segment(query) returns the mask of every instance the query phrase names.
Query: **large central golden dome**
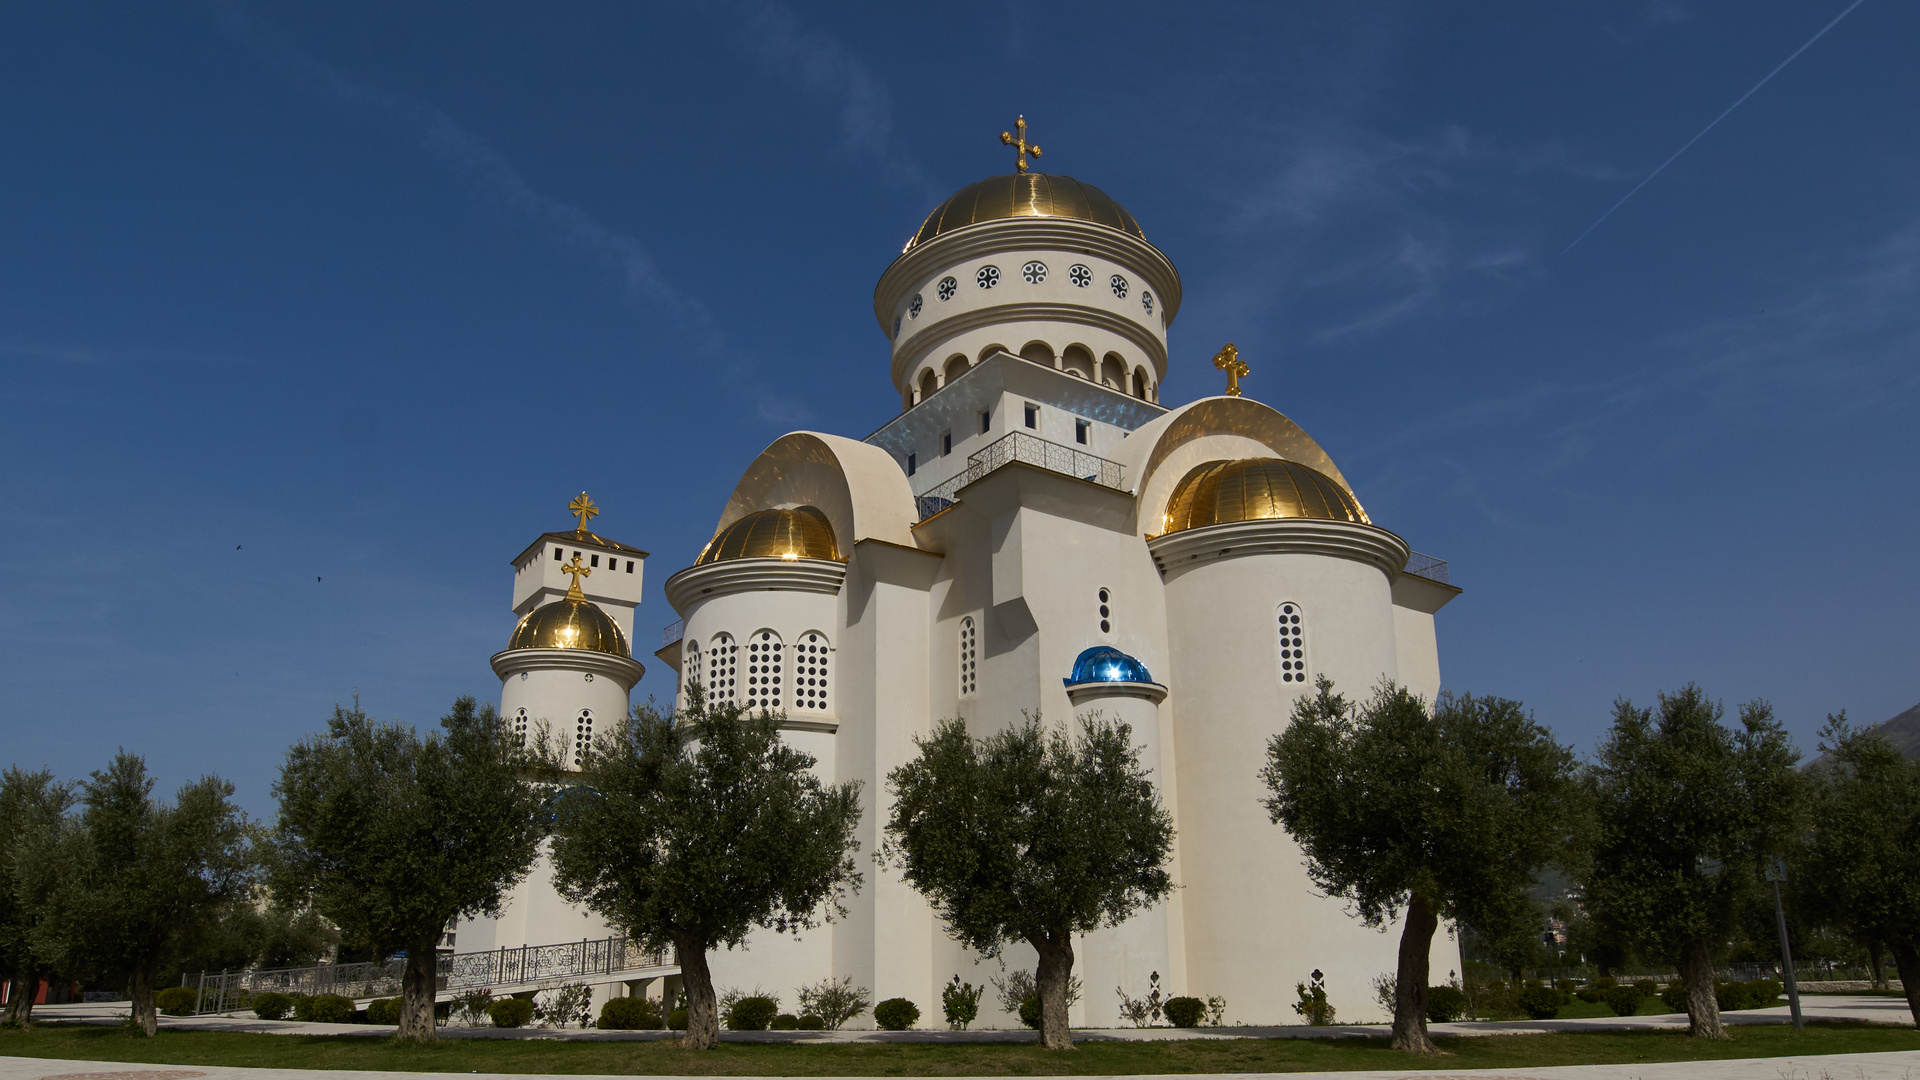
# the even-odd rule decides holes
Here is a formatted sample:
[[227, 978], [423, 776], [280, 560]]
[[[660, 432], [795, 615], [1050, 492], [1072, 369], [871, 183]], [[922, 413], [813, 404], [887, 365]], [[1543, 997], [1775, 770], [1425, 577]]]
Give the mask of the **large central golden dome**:
[[589, 600], [567, 598], [541, 606], [522, 619], [510, 639], [508, 649], [577, 649], [595, 651], [630, 658], [630, 650], [623, 633], [614, 619]]
[[724, 560], [746, 558], [812, 559], [842, 561], [831, 525], [823, 513], [812, 505], [794, 508], [775, 508], [750, 513], [729, 525], [710, 541], [696, 561], [696, 565], [704, 565]]
[[1167, 504], [1164, 533], [1227, 523], [1277, 518], [1311, 518], [1371, 524], [1357, 500], [1340, 484], [1310, 467], [1278, 458], [1249, 458], [1208, 462], [1194, 468], [1177, 485]]
[[939, 235], [985, 221], [1023, 217], [1057, 217], [1093, 222], [1115, 228], [1144, 240], [1143, 232], [1131, 213], [1099, 189], [1063, 175], [1028, 172], [992, 177], [967, 186], [935, 208], [902, 252]]

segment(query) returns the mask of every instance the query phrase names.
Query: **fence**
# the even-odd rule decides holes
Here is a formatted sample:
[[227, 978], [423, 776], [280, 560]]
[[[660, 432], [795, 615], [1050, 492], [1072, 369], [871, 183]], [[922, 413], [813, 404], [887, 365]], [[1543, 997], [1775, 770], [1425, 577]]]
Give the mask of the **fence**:
[[1013, 432], [969, 456], [965, 470], [916, 498], [917, 518], [924, 520], [953, 504], [957, 490], [1008, 464], [1019, 462], [1121, 490], [1124, 484], [1124, 467], [1115, 462], [1022, 432]]
[[[579, 979], [644, 968], [677, 965], [671, 949], [645, 950], [622, 938], [612, 938], [439, 956], [437, 961], [436, 990], [442, 993], [531, 983]], [[198, 989], [197, 1013], [222, 1013], [244, 1008], [250, 996], [271, 992], [298, 995], [339, 994], [356, 1000], [399, 996], [406, 960], [398, 958], [382, 962], [334, 964], [295, 968], [225, 972], [183, 976], [183, 985]]]
[[684, 634], [684, 619], [673, 621], [664, 627], [662, 633], [662, 648], [668, 648], [681, 641]]
[[1412, 552], [1404, 572], [1444, 584], [1450, 584], [1449, 573], [1449, 566], [1447, 562], [1418, 552]]

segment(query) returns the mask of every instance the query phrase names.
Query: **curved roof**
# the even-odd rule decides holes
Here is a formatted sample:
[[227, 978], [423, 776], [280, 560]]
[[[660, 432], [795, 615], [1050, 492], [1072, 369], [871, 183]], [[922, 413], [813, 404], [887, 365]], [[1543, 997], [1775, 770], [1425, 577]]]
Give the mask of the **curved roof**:
[[577, 649], [601, 652], [630, 659], [630, 649], [623, 633], [614, 619], [590, 601], [567, 598], [543, 605], [521, 619], [510, 639], [508, 649]]
[[760, 453], [738, 481], [715, 530], [715, 536], [746, 514], [773, 506], [812, 506], [825, 516], [844, 555], [862, 540], [874, 539], [910, 548], [918, 547], [911, 525], [917, 520], [913, 492], [901, 467], [884, 449], [844, 437], [811, 432], [794, 432], [781, 437]]
[[1150, 683], [1154, 681], [1147, 669], [1139, 660], [1112, 646], [1095, 646], [1085, 650], [1076, 658], [1071, 675], [1062, 681], [1069, 687], [1091, 683]]
[[1165, 533], [1226, 523], [1279, 518], [1312, 518], [1371, 524], [1356, 498], [1340, 484], [1308, 466], [1277, 458], [1262, 457], [1204, 463], [1191, 469], [1175, 488], [1164, 513]]
[[836, 544], [834, 530], [825, 515], [813, 505], [794, 508], [774, 508], [749, 513], [721, 530], [702, 551], [694, 565], [704, 565], [729, 559], [746, 558], [813, 559], [843, 561]]
[[964, 187], [935, 208], [904, 247], [903, 252], [939, 235], [985, 221], [1023, 217], [1060, 217], [1099, 223], [1145, 239], [1139, 224], [1124, 207], [1095, 187], [1062, 175], [1028, 172], [992, 177]]

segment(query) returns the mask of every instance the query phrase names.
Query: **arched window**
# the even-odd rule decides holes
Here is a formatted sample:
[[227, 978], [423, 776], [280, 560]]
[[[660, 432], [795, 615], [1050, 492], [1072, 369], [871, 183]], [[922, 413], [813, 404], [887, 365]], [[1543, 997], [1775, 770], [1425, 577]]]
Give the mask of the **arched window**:
[[780, 636], [769, 630], [761, 630], [750, 637], [746, 660], [747, 668], [744, 702], [748, 708], [780, 709], [784, 692], [783, 678], [785, 663], [784, 647]]
[[1003, 344], [992, 342], [977, 352], [977, 362], [983, 363], [990, 357], [996, 354], [1011, 351]]
[[1108, 353], [1102, 359], [1099, 381], [1102, 385], [1125, 392], [1127, 377], [1127, 368], [1123, 359], [1117, 353]]
[[1281, 668], [1281, 677], [1284, 684], [1306, 683], [1309, 677], [1304, 648], [1304, 629], [1300, 605], [1288, 602], [1279, 606], [1278, 622]]
[[1146, 373], [1144, 368], [1136, 368], [1133, 377], [1133, 396], [1141, 400], [1148, 400], [1148, 385]]
[[582, 709], [576, 720], [576, 730], [574, 742], [573, 763], [576, 767], [582, 764], [587, 752], [591, 748], [593, 740], [593, 718], [590, 710]]
[[793, 708], [800, 711], [823, 712], [830, 710], [829, 675], [831, 663], [831, 649], [826, 635], [816, 631], [810, 631], [797, 638], [792, 653], [792, 694]]
[[977, 687], [977, 633], [975, 621], [970, 615], [962, 619], [959, 638], [958, 675], [959, 697], [972, 697]]
[[943, 375], [944, 383], [949, 384], [969, 370], [970, 366], [966, 357], [960, 353], [948, 358], [944, 366]]
[[933, 369], [929, 368], [923, 371], [919, 380], [920, 400], [924, 401], [937, 391], [939, 384], [938, 376]]
[[1048, 343], [1038, 340], [1029, 342], [1022, 347], [1019, 355], [1026, 360], [1047, 367], [1055, 367], [1054, 351]]
[[517, 744], [524, 747], [527, 740], [529, 721], [528, 713], [525, 707], [519, 707], [513, 717], [512, 732]]
[[1102, 587], [1097, 592], [1098, 604], [1099, 627], [1101, 634], [1108, 635], [1112, 633], [1112, 593], [1110, 589]]
[[1061, 368], [1069, 373], [1091, 380], [1096, 376], [1093, 355], [1084, 345], [1074, 344], [1066, 347], [1061, 354]]
[[736, 701], [737, 657], [738, 648], [730, 634], [721, 633], [714, 637], [708, 658], [706, 683], [713, 702]]

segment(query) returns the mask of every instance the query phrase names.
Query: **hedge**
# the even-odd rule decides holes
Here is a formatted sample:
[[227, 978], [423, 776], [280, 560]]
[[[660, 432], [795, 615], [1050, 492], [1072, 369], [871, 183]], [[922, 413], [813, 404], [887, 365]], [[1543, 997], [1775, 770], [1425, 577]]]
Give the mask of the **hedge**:
[[1193, 1028], [1199, 1025], [1205, 1014], [1206, 1004], [1196, 997], [1186, 996], [1179, 996], [1168, 999], [1162, 1007], [1163, 1014], [1173, 1026], [1181, 1028]]
[[658, 1004], [644, 997], [623, 997], [611, 999], [604, 1003], [596, 1025], [600, 1030], [656, 1030], [662, 1027], [662, 1018]]
[[494, 1001], [487, 1009], [488, 1014], [494, 1025], [501, 1028], [517, 1028], [522, 1027], [532, 1020], [534, 1013], [534, 1003], [529, 999], [510, 997]]
[[901, 1031], [912, 1029], [920, 1017], [920, 1011], [915, 1003], [903, 997], [897, 997], [880, 1002], [873, 1010], [876, 1023], [882, 1030]]
[[252, 1001], [252, 1006], [257, 1018], [265, 1020], [282, 1020], [292, 1011], [294, 1004], [293, 998], [285, 993], [268, 992], [255, 995]]

